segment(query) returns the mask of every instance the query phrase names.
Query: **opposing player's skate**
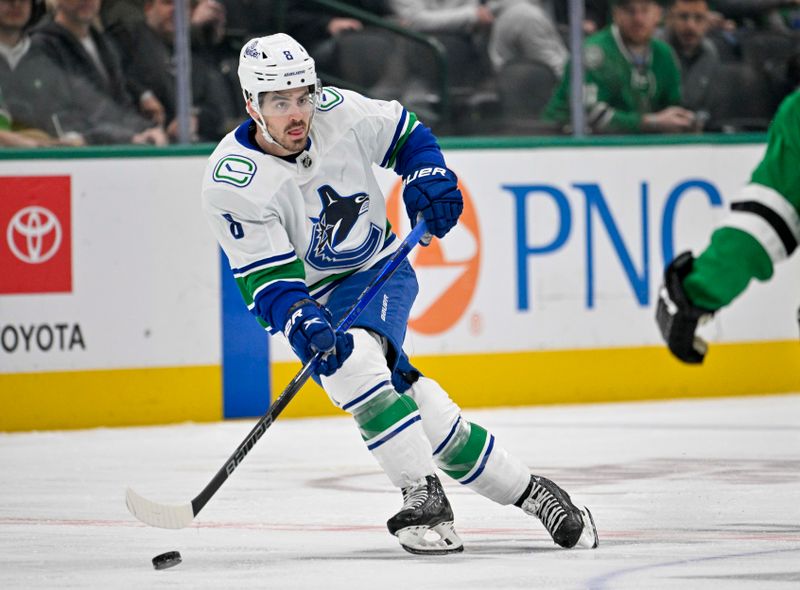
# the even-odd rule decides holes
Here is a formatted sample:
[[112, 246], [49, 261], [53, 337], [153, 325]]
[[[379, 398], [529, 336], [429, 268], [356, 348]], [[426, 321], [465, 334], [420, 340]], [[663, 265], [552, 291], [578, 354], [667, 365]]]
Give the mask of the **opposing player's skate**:
[[556, 544], [566, 548], [571, 548], [577, 546], [588, 548], [597, 548], [599, 540], [593, 518], [587, 507], [579, 508], [574, 505], [566, 491], [547, 478], [531, 475], [531, 479], [528, 487], [516, 504], [526, 513], [540, 519]]
[[402, 489], [404, 504], [400, 511], [387, 521], [387, 526], [391, 534], [397, 536], [402, 547], [410, 553], [436, 555], [459, 552], [463, 551], [463, 544], [453, 525], [454, 517], [452, 509], [446, 497], [439, 478], [435, 474], [427, 476], [417, 484]]

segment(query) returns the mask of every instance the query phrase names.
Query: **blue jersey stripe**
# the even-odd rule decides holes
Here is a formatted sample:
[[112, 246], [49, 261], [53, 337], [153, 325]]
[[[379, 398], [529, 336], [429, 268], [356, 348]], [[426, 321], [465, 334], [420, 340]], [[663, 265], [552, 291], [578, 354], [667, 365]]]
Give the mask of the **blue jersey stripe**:
[[390, 380], [385, 380], [377, 385], [371, 388], [366, 392], [343, 406], [342, 407], [343, 410], [347, 410], [357, 404], [364, 400], [381, 388], [390, 384]]
[[434, 456], [441, 452], [443, 449], [451, 439], [455, 433], [458, 426], [461, 420], [461, 416], [459, 415], [453, 426], [446, 437], [433, 453]]
[[297, 257], [294, 251], [289, 251], [289, 252], [259, 260], [239, 268], [233, 268], [231, 269], [234, 274], [242, 274], [261, 266], [272, 264], [277, 262], [286, 261]]
[[490, 440], [486, 451], [482, 459], [479, 467], [472, 476], [467, 479], [460, 482], [465, 485], [470, 483], [479, 477], [483, 471], [485, 467], [489, 457], [492, 451], [494, 443], [494, 436], [490, 434]]
[[402, 424], [396, 429], [385, 436], [381, 439], [367, 446], [368, 450], [372, 450], [380, 446], [391, 439], [414, 423], [421, 420], [420, 414], [417, 414]]
[[401, 115], [401, 118], [396, 128], [388, 150], [385, 155], [380, 165], [382, 167], [386, 166], [393, 152], [396, 143], [398, 139], [401, 135], [402, 131], [405, 127], [408, 114], [405, 108], [404, 108]]

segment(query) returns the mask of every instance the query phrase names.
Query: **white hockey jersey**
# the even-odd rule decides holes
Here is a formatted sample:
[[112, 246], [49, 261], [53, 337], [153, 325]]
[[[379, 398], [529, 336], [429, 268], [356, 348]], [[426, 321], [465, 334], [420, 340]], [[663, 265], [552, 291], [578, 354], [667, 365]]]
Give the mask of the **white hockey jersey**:
[[266, 289], [291, 288], [291, 283], [303, 282], [313, 296], [323, 303], [338, 281], [359, 269], [366, 268], [395, 251], [399, 244], [387, 220], [385, 200], [372, 171], [372, 163], [393, 169], [397, 153], [418, 123], [414, 114], [407, 111], [398, 103], [373, 100], [351, 91], [325, 87], [314, 117], [306, 149], [294, 158], [282, 158], [264, 153], [251, 138], [252, 122], [248, 120], [222, 140], [209, 159], [202, 186], [202, 206], [214, 234], [226, 254], [244, 299], [251, 311], [260, 293]]

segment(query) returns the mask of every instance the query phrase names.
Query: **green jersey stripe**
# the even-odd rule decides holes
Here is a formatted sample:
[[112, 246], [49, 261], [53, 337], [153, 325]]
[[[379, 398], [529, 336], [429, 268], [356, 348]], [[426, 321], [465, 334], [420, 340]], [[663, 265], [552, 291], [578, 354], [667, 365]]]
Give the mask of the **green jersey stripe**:
[[386, 168], [391, 169], [394, 167], [397, 156], [407, 140], [412, 131], [416, 128], [419, 123], [416, 114], [410, 111], [408, 113], [408, 119], [404, 129], [396, 143], [388, 162]]
[[251, 308], [257, 293], [273, 283], [279, 281], [305, 281], [305, 270], [301, 260], [296, 259], [289, 263], [274, 267], [257, 270], [242, 277], [236, 279], [237, 284], [248, 307]]
[[411, 415], [418, 413], [418, 408], [413, 399], [405, 395], [399, 395], [393, 392], [397, 396], [393, 403], [384, 408], [382, 411], [364, 421], [359, 421], [358, 416], [356, 418], [363, 440], [367, 442], [380, 437]]
[[470, 429], [469, 437], [464, 444], [447, 455], [449, 456], [442, 456], [439, 463], [445, 473], [456, 480], [460, 480], [468, 476], [477, 466], [487, 444], [489, 437], [487, 431], [477, 424], [469, 423]]

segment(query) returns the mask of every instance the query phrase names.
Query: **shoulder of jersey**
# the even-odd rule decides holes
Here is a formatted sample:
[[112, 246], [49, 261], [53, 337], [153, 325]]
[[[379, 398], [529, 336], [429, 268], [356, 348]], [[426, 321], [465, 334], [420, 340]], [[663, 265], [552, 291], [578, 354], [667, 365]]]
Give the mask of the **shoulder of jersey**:
[[235, 189], [245, 189], [256, 183], [261, 184], [268, 179], [271, 184], [280, 182], [280, 178], [285, 172], [275, 164], [273, 158], [262, 153], [244, 146], [235, 138], [235, 131], [231, 131], [218, 145], [208, 160], [204, 182], [204, 188]]
[[375, 108], [372, 100], [356, 92], [334, 87], [323, 87], [312, 127], [319, 124], [331, 126], [332, 130], [336, 128], [350, 127], [360, 121]]

